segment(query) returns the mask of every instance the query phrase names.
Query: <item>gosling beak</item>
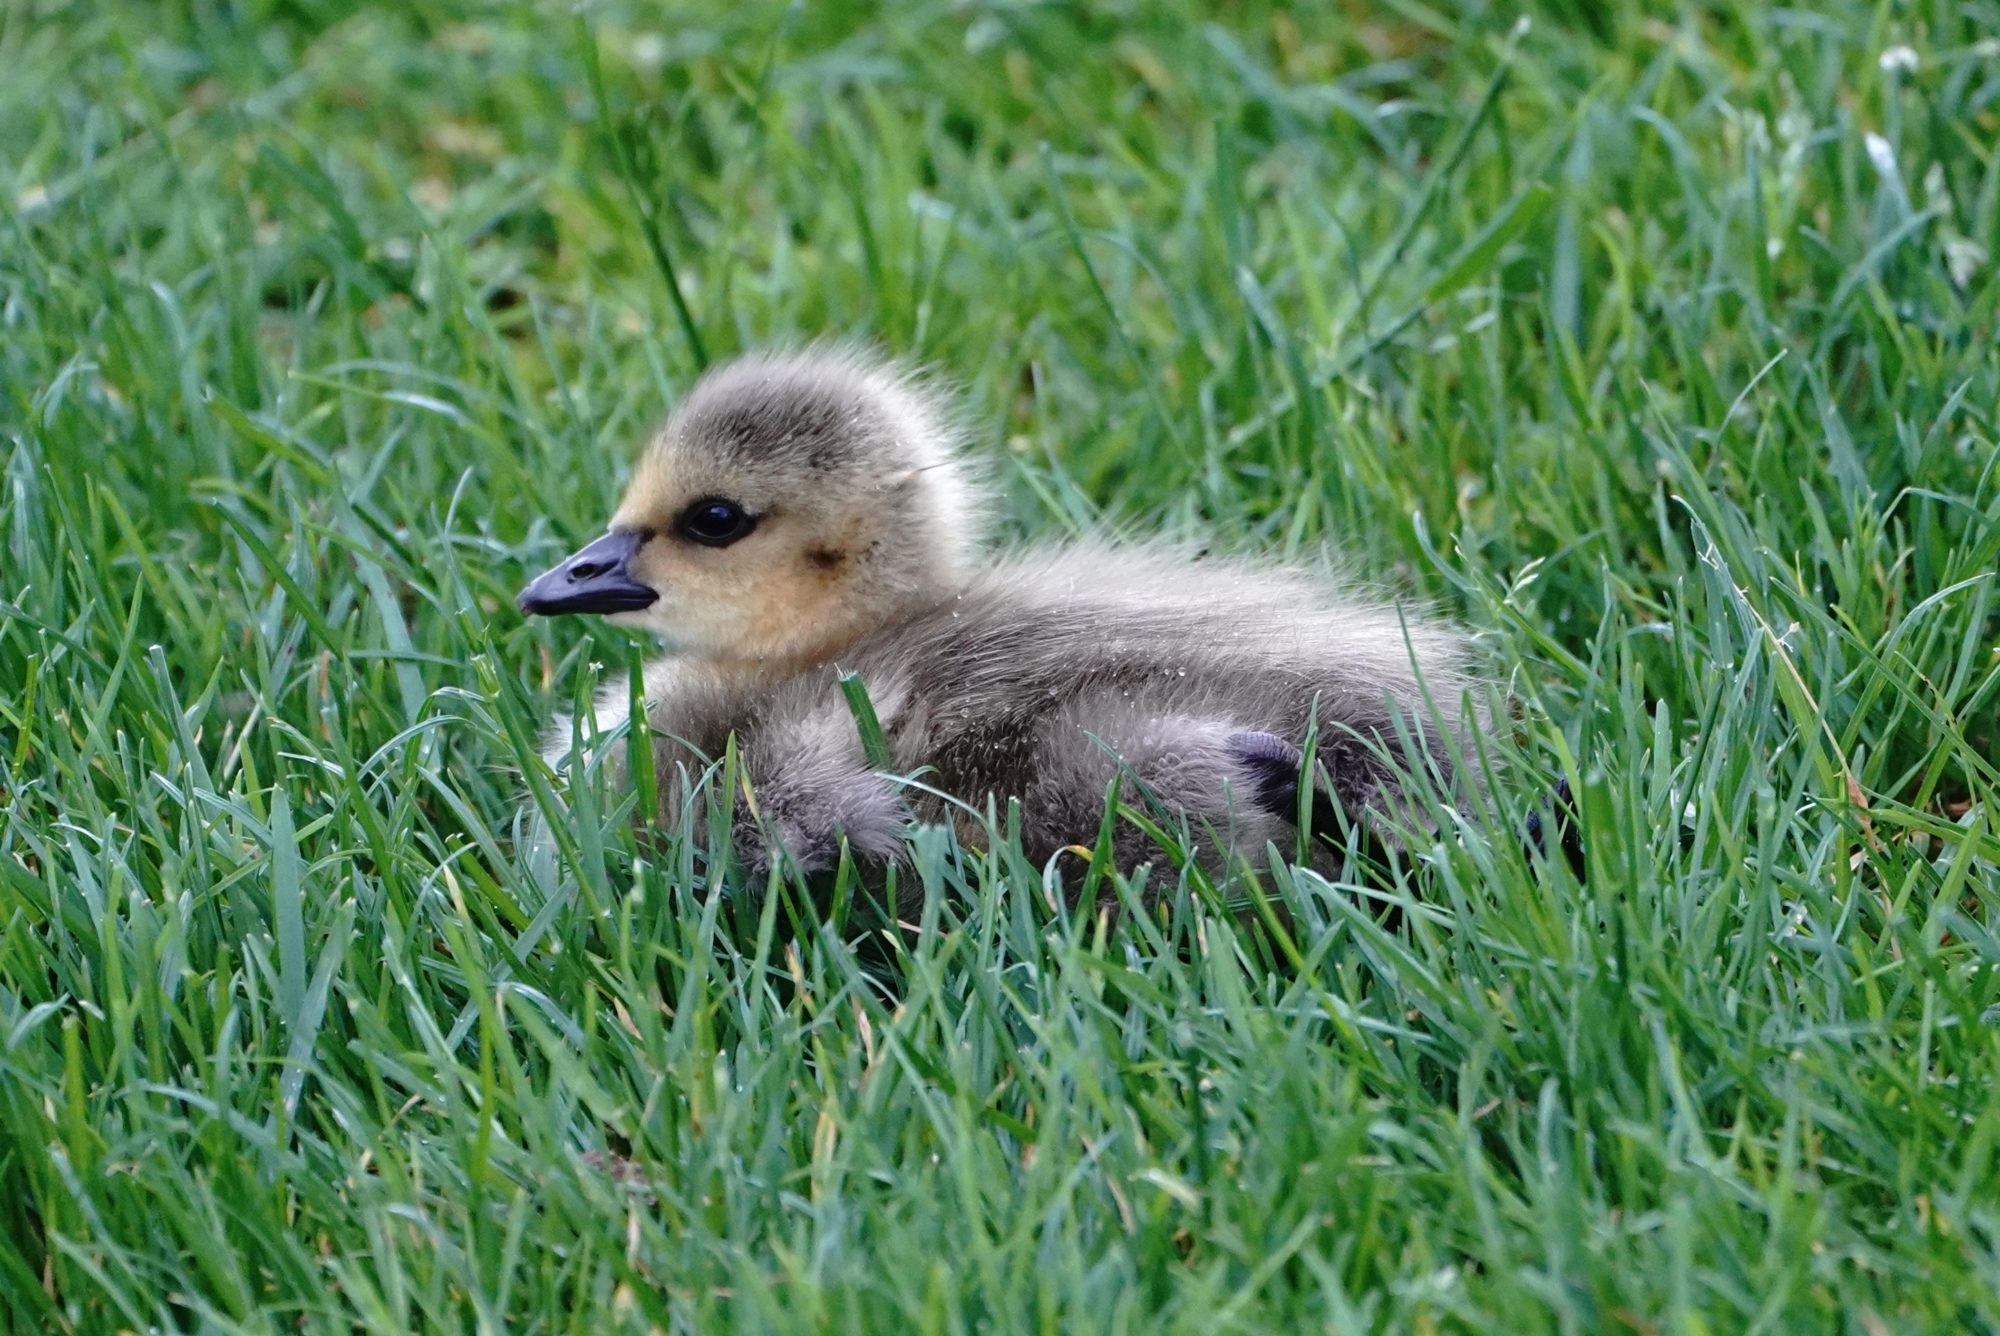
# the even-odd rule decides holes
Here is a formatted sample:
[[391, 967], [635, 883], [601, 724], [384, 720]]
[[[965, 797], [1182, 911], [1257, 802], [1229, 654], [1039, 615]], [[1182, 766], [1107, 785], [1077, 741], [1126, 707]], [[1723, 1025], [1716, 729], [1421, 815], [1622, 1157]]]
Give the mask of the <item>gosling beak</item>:
[[646, 540], [647, 534], [634, 530], [612, 530], [536, 578], [518, 594], [518, 607], [530, 615], [555, 615], [571, 613], [611, 613], [642, 609], [657, 601], [658, 592], [635, 579], [628, 570], [630, 560]]

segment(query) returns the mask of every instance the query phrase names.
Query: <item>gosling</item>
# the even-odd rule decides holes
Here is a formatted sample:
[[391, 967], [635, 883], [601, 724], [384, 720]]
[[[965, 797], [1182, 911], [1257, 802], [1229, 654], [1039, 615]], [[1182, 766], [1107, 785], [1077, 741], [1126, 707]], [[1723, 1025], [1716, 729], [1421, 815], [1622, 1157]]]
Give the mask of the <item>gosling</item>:
[[[667, 652], [643, 671], [644, 721], [629, 736], [651, 738], [663, 806], [654, 819], [672, 829], [691, 781], [734, 735], [748, 792], [736, 805], [735, 852], [754, 876], [785, 859], [807, 874], [831, 868], [845, 844], [865, 861], [899, 862], [912, 822], [949, 822], [968, 838], [983, 828], [973, 815], [1019, 800], [1022, 849], [1038, 864], [1096, 849], [1112, 787], [1196, 840], [1197, 857], [1215, 869], [1292, 840], [1303, 807], [1322, 835], [1350, 822], [1392, 845], [1417, 812], [1405, 777], [1425, 768], [1450, 785], [1452, 745], [1474, 721], [1467, 636], [1454, 626], [1342, 590], [1299, 570], [1191, 554], [1173, 546], [1094, 543], [1001, 553], [982, 539], [991, 497], [941, 394], [916, 376], [845, 350], [748, 357], [707, 374], [646, 448], [606, 533], [528, 584], [518, 598], [525, 614], [595, 613], [659, 637]], [[873, 765], [839, 679], [858, 674], [880, 723], [888, 763]], [[1161, 852], [1136, 822], [1115, 824], [1109, 855], [1126, 872]], [[623, 723], [631, 693], [621, 681], [599, 696], [598, 729]], [[1301, 765], [1309, 744], [1318, 765], [1301, 804]], [[567, 723], [558, 723], [552, 761], [570, 745]]]

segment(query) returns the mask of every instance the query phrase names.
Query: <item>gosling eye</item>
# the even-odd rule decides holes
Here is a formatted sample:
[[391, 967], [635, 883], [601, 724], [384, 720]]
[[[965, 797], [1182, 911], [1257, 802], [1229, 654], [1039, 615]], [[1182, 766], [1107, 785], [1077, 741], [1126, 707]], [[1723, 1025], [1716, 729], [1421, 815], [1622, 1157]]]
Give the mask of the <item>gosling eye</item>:
[[705, 498], [690, 505], [677, 521], [676, 530], [683, 537], [706, 546], [725, 547], [747, 536], [756, 526], [758, 518], [738, 503], [724, 498]]

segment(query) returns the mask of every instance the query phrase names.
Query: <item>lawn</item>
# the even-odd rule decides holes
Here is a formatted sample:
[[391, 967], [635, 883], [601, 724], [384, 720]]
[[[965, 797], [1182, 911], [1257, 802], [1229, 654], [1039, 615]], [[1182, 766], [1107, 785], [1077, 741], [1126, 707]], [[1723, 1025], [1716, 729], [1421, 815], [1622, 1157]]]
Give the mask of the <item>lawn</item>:
[[[895, 5], [518, 0], [14, 0], [0, 11], [0, 1304], [19, 1330], [1849, 1332], [2000, 1331], [2000, 0], [1485, 4], [925, 1]], [[1162, 855], [1116, 921], [1063, 912], [1009, 843], [915, 837], [921, 921], [890, 925], [872, 898], [705, 887], [686, 839], [634, 847], [627, 794], [535, 759], [542, 724], [648, 651], [611, 627], [522, 619], [512, 592], [604, 523], [641, 437], [709, 361], [819, 334], [867, 338], [957, 381], [977, 449], [1001, 466], [1011, 538], [1168, 531], [1221, 547], [1309, 558], [1332, 547], [1359, 576], [1473, 625], [1509, 721], [1485, 742], [1491, 800], [1387, 883], [1340, 884], [1282, 866], [1217, 887]], [[1508, 832], [1560, 777], [1577, 791], [1588, 875], [1529, 856]], [[529, 814], [565, 808], [554, 852], [535, 855]]]

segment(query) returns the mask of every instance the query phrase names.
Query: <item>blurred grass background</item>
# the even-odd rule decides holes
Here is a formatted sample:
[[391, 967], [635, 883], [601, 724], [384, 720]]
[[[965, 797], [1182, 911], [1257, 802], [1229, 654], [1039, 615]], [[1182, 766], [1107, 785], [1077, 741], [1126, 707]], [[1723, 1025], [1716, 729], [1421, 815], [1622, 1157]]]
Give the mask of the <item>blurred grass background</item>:
[[[723, 4], [16, 0], [0, 30], [0, 1295], [22, 1329], [1858, 1332], [2000, 1330], [2000, 952], [1995, 814], [2000, 7], [1991, 0], [1819, 4], [1043, 3]], [[1587, 885], [1474, 831], [1441, 842], [1398, 892], [1408, 913], [1386, 932], [1355, 889], [1275, 870], [1295, 939], [1285, 953], [1162, 859], [1163, 914], [1103, 927], [1050, 909], [1036, 867], [921, 837], [921, 931], [701, 890], [687, 849], [636, 856], [617, 794], [580, 782], [562, 859], [517, 857], [536, 730], [644, 648], [603, 627], [525, 624], [510, 603], [521, 580], [602, 526], [638, 438], [709, 360], [823, 334], [866, 337], [956, 378], [980, 449], [1005, 461], [1013, 536], [1165, 528], [1260, 552], [1318, 551], [1475, 624], [1521, 723], [1493, 745], [1521, 782], [1496, 796], [1507, 822], [1560, 774], [1577, 785], [1592, 863]]]

